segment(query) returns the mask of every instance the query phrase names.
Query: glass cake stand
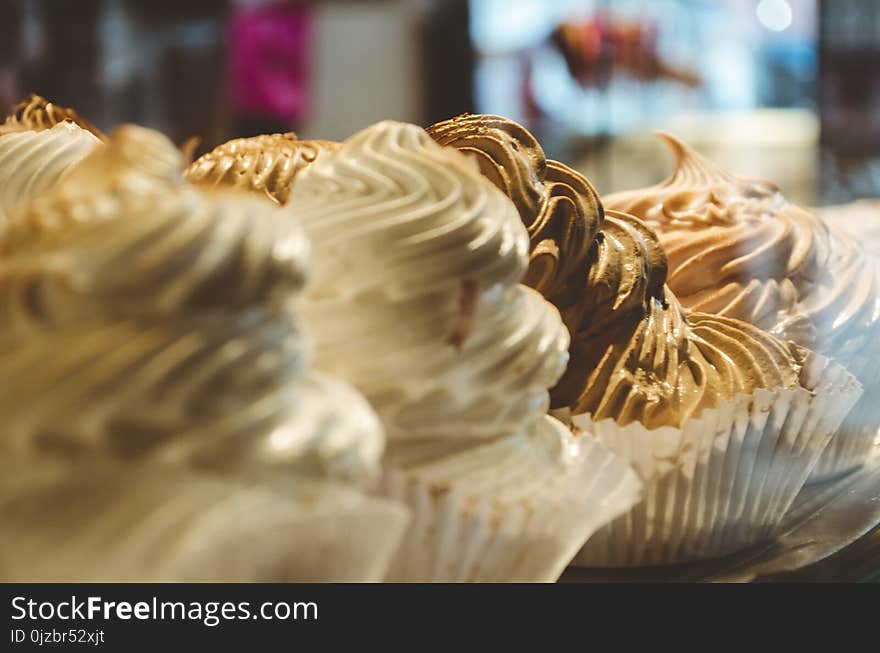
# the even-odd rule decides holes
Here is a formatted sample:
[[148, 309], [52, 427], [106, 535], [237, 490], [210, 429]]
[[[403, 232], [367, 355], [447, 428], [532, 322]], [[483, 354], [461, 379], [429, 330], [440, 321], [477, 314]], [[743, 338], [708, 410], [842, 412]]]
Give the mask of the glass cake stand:
[[866, 465], [842, 478], [804, 488], [786, 515], [776, 538], [751, 549], [719, 559], [672, 566], [607, 569], [570, 567], [560, 578], [560, 582], [620, 582], [707, 581], [711, 582], [880, 581], [880, 444]]

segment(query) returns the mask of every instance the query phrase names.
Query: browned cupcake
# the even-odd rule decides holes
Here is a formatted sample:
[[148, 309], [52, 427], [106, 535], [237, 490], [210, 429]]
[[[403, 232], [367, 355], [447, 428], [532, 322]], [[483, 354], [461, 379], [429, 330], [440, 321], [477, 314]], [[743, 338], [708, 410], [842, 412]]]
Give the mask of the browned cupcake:
[[668, 260], [655, 234], [645, 223], [627, 213], [605, 212], [594, 189], [583, 176], [561, 163], [547, 159], [535, 138], [516, 122], [498, 116], [466, 115], [431, 126], [428, 131], [440, 143], [473, 154], [482, 172], [513, 200], [531, 237], [530, 266], [526, 281], [557, 306], [571, 334], [570, 361], [567, 371], [551, 394], [553, 407], [570, 407], [573, 413], [590, 413], [595, 420], [611, 417], [623, 425], [637, 420], [649, 428], [676, 426], [733, 394], [796, 386], [806, 350], [778, 340], [758, 328], [734, 319], [685, 312], [666, 284]]

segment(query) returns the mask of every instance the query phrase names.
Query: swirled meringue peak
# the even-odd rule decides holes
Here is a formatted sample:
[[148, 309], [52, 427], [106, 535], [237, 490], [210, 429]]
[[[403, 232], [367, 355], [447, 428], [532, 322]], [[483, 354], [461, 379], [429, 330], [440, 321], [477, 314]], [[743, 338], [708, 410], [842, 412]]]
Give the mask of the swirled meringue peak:
[[733, 319], [684, 311], [672, 292], [663, 285], [666, 267], [662, 251], [651, 229], [633, 216], [608, 210], [595, 245], [595, 259], [584, 282], [584, 295], [580, 304], [582, 327], [572, 339], [570, 364], [556, 390], [574, 414], [589, 413], [596, 419], [612, 418], [622, 425], [638, 421], [650, 429], [666, 426], [680, 427], [689, 419], [737, 394], [750, 394], [757, 390], [795, 387], [808, 352], [790, 343], [786, 344], [752, 325]]
[[576, 300], [580, 281], [586, 270], [589, 247], [602, 220], [602, 206], [595, 191], [586, 179], [559, 162], [546, 159], [541, 146], [527, 130], [516, 122], [500, 116], [465, 114], [429, 127], [428, 132], [439, 144], [454, 147], [476, 159], [482, 173], [513, 201], [530, 236], [530, 252], [529, 271], [523, 282], [546, 295], [565, 314], [565, 306]]
[[644, 220], [656, 230], [669, 258], [670, 273], [668, 283], [684, 305], [694, 309], [739, 318], [807, 345], [812, 344], [807, 316], [798, 313], [799, 285], [814, 283], [830, 252], [829, 236], [823, 225], [808, 213], [788, 203], [773, 184], [765, 181], [739, 178], [721, 169], [675, 138], [662, 134], [677, 160], [675, 171], [667, 181], [648, 189], [619, 193], [603, 198], [607, 207], [628, 212]]
[[547, 411], [547, 390], [564, 370], [568, 337], [556, 311], [540, 295], [518, 284], [527, 267], [528, 236], [512, 203], [480, 175], [474, 162], [453, 149], [440, 147], [418, 126], [388, 121], [364, 129], [302, 172], [292, 190], [288, 209], [303, 225], [314, 246], [314, 265], [302, 312], [316, 339], [316, 365], [341, 375], [363, 391], [379, 413], [391, 438], [485, 438], [517, 432]]
[[666, 286], [668, 262], [654, 230], [630, 214], [604, 210], [594, 189], [582, 175], [561, 163], [545, 159], [543, 151], [533, 136], [519, 124], [500, 116], [464, 115], [428, 128], [433, 138], [475, 157], [483, 174], [512, 199], [531, 235], [529, 283], [557, 306], [571, 335], [570, 359], [566, 372], [551, 393], [553, 406], [592, 415], [594, 419], [612, 418], [622, 425], [637, 421], [649, 428], [680, 425], [726, 398], [759, 389], [796, 386], [805, 351], [787, 345], [743, 322], [698, 314], [687, 314]]
[[114, 131], [106, 146], [94, 152], [68, 176], [14, 217], [0, 235], [0, 385], [8, 389], [0, 401], [0, 412], [7, 426], [0, 450], [13, 455], [100, 456], [130, 460], [156, 459], [259, 474], [291, 472], [365, 483], [377, 474], [384, 441], [381, 426], [367, 403], [343, 383], [307, 370], [308, 348], [294, 318], [287, 308], [288, 300], [303, 285], [310, 249], [303, 233], [278, 207], [236, 191], [202, 191], [183, 181], [180, 153], [162, 134], [127, 125]]
[[29, 130], [0, 133], [0, 227], [25, 207], [28, 203], [53, 186], [100, 144], [99, 140], [91, 133], [70, 122], [62, 121], [49, 128], [38, 131]]
[[192, 183], [212, 187], [226, 186], [245, 189], [267, 197], [279, 204], [286, 203], [296, 175], [323, 154], [339, 147], [338, 143], [319, 140], [299, 140], [293, 132], [235, 139], [223, 144], [199, 158], [188, 167], [184, 176]]
[[741, 178], [723, 170], [671, 135], [661, 134], [676, 158], [675, 169], [669, 180], [649, 188], [613, 194], [603, 199], [607, 207], [633, 213], [655, 229], [669, 257], [669, 285], [684, 305], [692, 309], [741, 319], [839, 360], [848, 367], [856, 356], [862, 355], [867, 342], [880, 347], [880, 273], [876, 262], [867, 257], [860, 245], [843, 232], [833, 229], [813, 214], [787, 201], [774, 184], [766, 181]]
[[115, 317], [174, 315], [190, 310], [242, 308], [265, 304], [273, 293], [286, 295], [302, 287], [308, 259], [308, 244], [299, 227], [286, 221], [279, 211], [257, 199], [235, 193], [204, 194], [188, 186], [181, 178], [181, 155], [163, 135], [143, 128], [126, 125], [115, 130], [109, 143], [80, 164], [68, 177], [14, 218], [0, 235], [0, 282], [0, 324], [8, 330], [28, 333], [42, 326], [55, 327], [101, 313]]

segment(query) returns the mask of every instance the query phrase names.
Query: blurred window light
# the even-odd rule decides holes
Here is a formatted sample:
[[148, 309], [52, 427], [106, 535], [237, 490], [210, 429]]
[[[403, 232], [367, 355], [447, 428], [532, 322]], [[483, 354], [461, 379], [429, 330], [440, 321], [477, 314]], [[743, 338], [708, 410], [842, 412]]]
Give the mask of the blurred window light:
[[548, 36], [559, 22], [568, 17], [579, 15], [590, 15], [597, 7], [598, 3], [593, 0], [554, 0], [550, 3], [545, 0], [470, 0], [471, 20], [470, 30], [472, 41], [482, 50], [488, 52], [504, 51], [532, 46]]
[[761, 0], [758, 4], [756, 10], [756, 15], [759, 21], [763, 26], [772, 31], [779, 32], [786, 30], [792, 24], [792, 10], [790, 4], [785, 0]]

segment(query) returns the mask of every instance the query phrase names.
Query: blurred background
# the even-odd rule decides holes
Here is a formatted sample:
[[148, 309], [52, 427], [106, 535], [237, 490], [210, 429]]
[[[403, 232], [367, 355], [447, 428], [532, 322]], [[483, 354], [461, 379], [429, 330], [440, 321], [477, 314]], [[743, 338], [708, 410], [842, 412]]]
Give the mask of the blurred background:
[[603, 193], [660, 181], [670, 170], [670, 159], [652, 133], [656, 128], [671, 131], [737, 173], [775, 179], [791, 199], [807, 204], [831, 204], [880, 193], [880, 2], [867, 0], [205, 0], [0, 0], [0, 104], [5, 110], [31, 90], [77, 110], [104, 130], [126, 120], [158, 128], [179, 143], [196, 134], [202, 138], [202, 151], [234, 136], [294, 129], [300, 136], [338, 140], [379, 119], [394, 118], [424, 125], [466, 111], [501, 113], [525, 123], [541, 140], [549, 155], [582, 169]]

